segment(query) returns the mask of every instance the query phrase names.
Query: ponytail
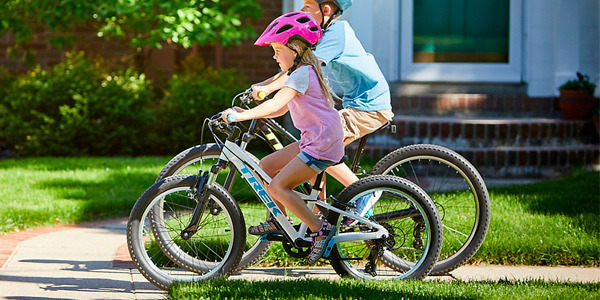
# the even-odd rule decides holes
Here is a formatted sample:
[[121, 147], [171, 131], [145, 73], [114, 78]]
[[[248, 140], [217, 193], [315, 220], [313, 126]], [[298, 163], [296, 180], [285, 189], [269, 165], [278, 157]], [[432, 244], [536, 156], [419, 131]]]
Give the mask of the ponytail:
[[298, 55], [295, 61], [299, 61], [299, 64], [296, 66], [303, 65], [311, 65], [315, 71], [322, 91], [326, 98], [328, 103], [332, 107], [334, 107], [334, 102], [332, 96], [333, 92], [329, 86], [326, 78], [323, 74], [320, 63], [318, 59], [308, 45], [299, 39], [295, 39], [288, 42], [287, 46], [298, 54]]

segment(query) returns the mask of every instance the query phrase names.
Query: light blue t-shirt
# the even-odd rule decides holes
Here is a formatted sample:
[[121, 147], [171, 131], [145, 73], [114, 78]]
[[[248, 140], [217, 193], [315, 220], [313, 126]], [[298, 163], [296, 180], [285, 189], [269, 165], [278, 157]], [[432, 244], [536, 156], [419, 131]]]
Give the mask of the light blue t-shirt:
[[344, 92], [343, 100], [342, 104], [344, 108], [349, 107], [364, 111], [374, 111], [391, 109], [391, 98], [388, 84], [377, 64], [373, 56], [365, 51], [362, 45], [355, 35], [354, 31], [346, 21], [333, 21], [327, 30], [326, 30], [315, 51], [315, 55], [330, 69], [335, 81], [337, 82]]

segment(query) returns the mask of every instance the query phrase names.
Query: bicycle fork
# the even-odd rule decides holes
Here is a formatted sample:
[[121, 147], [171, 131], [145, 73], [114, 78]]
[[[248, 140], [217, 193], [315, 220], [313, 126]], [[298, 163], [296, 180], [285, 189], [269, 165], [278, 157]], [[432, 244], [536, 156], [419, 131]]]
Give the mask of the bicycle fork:
[[206, 171], [200, 176], [199, 176], [192, 190], [193, 195], [194, 199], [197, 203], [194, 212], [188, 226], [180, 233], [181, 239], [188, 240], [197, 232], [199, 223], [208, 204], [208, 196], [207, 183], [209, 180], [208, 171]]

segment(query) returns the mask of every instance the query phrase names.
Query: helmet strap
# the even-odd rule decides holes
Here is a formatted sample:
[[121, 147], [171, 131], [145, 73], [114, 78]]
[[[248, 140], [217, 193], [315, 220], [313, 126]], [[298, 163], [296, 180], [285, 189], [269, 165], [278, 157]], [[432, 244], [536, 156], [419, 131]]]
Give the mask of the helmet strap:
[[321, 27], [323, 32], [329, 27], [330, 23], [334, 20], [336, 16], [340, 15], [344, 12], [339, 8], [336, 9], [336, 10], [324, 25], [325, 17], [322, 7], [324, 6], [321, 4], [319, 4], [319, 8], [322, 16], [322, 20], [320, 24]]
[[306, 52], [310, 47], [306, 47], [303, 51], [302, 54], [298, 54], [298, 52], [294, 49], [288, 46], [288, 48], [295, 52], [296, 53], [296, 57], [294, 60], [294, 64], [290, 68], [287, 73], [288, 77], [294, 71], [295, 71], [301, 62], [302, 57], [303, 57]]

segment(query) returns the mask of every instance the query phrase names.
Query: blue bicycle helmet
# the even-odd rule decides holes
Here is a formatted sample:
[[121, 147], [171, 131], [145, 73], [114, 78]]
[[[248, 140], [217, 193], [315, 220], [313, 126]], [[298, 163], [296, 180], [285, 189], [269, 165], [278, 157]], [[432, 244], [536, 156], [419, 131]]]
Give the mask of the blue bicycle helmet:
[[[323, 14], [322, 5], [324, 3], [330, 2], [335, 4], [339, 8], [338, 9], [334, 14], [334, 16], [338, 16], [342, 14], [344, 10], [348, 9], [352, 4], [353, 0], [317, 0], [315, 1], [319, 4], [319, 8]], [[321, 24], [321, 28], [322, 28], [324, 32], [329, 26], [329, 25], [333, 19], [334, 18], [330, 18], [324, 25], [322, 21]]]
[[319, 4], [321, 4], [325, 2], [332, 2], [336, 4], [338, 4], [337, 5], [341, 11], [343, 11], [349, 8], [352, 4], [353, 0], [317, 0], [315, 1]]

